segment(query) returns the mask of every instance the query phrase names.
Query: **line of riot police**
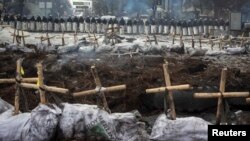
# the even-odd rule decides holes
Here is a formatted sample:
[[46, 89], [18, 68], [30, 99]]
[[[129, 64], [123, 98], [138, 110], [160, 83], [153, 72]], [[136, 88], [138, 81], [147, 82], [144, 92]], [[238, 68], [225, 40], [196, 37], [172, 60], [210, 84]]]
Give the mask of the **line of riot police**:
[[117, 32], [122, 35], [123, 34], [133, 34], [135, 35], [140, 34], [144, 34], [148, 35], [153, 34], [165, 34], [163, 35], [173, 34], [187, 36], [197, 35], [204, 34], [210, 34], [213, 30], [217, 30], [228, 31], [229, 29], [229, 22], [222, 19], [214, 19], [210, 18], [202, 19], [182, 20], [168, 19], [161, 19], [157, 20], [153, 19], [148, 20], [136, 19], [131, 19], [125, 20], [122, 18], [118, 20], [117, 18], [111, 19], [104, 19], [92, 17], [85, 17], [87, 18], [79, 17], [70, 17], [67, 19], [61, 18], [43, 17], [38, 16], [37, 18], [33, 16], [29, 18], [25, 17], [9, 15], [11, 16], [5, 15], [2, 20], [2, 24], [7, 24], [12, 26], [19, 30], [22, 30], [34, 32], [71, 32], [92, 33], [96, 33], [98, 34], [105, 33], [107, 29], [111, 29]]

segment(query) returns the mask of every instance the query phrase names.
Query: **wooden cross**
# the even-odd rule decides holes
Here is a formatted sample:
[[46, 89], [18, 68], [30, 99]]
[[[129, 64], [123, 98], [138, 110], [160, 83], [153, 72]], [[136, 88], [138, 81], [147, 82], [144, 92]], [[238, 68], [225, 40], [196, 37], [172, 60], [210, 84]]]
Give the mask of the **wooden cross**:
[[195, 47], [194, 34], [192, 31], [192, 48], [196, 48]]
[[200, 33], [199, 40], [200, 49], [202, 49], [202, 40], [201, 42], [202, 38]]
[[65, 32], [63, 30], [62, 35], [61, 37], [56, 37], [57, 39], [61, 39], [62, 41], [62, 46], [66, 45], [65, 44], [65, 38], [71, 38], [69, 37], [65, 37]]
[[[168, 103], [170, 110], [170, 117], [172, 120], [176, 120], [176, 114], [174, 102], [173, 95], [173, 90], [185, 90], [193, 88], [188, 84], [184, 85], [171, 86], [170, 76], [169, 74], [168, 67], [168, 63], [166, 60], [164, 65], [163, 63], [164, 77], [166, 86], [158, 88], [148, 89], [147, 88], [146, 93], [156, 93], [165, 92], [164, 97], [165, 97], [164, 100], [165, 104], [168, 102]], [[167, 108], [166, 105], [165, 105], [164, 104], [164, 109], [166, 116], [169, 112]]]
[[174, 33], [172, 33], [173, 38], [172, 39], [172, 43], [174, 46], [175, 42], [175, 38], [176, 34]]
[[145, 44], [146, 46], [148, 42], [149, 43], [150, 43], [151, 46], [153, 41], [154, 42], [155, 42], [156, 45], [158, 45], [158, 43], [156, 35], [154, 33], [153, 38], [155, 39], [151, 39], [149, 35], [146, 36], [147, 39], [146, 40], [145, 42], [144, 40]]
[[90, 32], [88, 32], [88, 37], [89, 41], [93, 43], [97, 46], [99, 46], [98, 42], [98, 38], [96, 36], [94, 32], [92, 37]]
[[211, 50], [213, 51], [214, 45], [213, 40], [209, 39], [209, 42], [211, 46]]
[[216, 115], [216, 124], [220, 124], [221, 123], [221, 119], [222, 115], [224, 112], [224, 106], [223, 102], [224, 98], [239, 98], [244, 97], [246, 98], [250, 96], [249, 92], [225, 92], [226, 81], [227, 69], [228, 68], [224, 68], [221, 73], [220, 88], [220, 92], [216, 93], [195, 93], [194, 96], [196, 98], [218, 98], [217, 112]]
[[[20, 92], [21, 88], [23, 88], [39, 90], [40, 96], [40, 101], [42, 104], [46, 104], [45, 91], [51, 92], [54, 92], [64, 94], [68, 94], [69, 92], [69, 90], [68, 89], [60, 88], [52, 86], [47, 86], [44, 84], [43, 77], [42, 65], [40, 62], [37, 66], [37, 68], [38, 78], [22, 78], [21, 74], [21, 70], [22, 66], [21, 66], [23, 59], [19, 59], [17, 62], [16, 73], [16, 78], [6, 79], [0, 79], [0, 84], [7, 83], [16, 83], [15, 103], [14, 106], [15, 104], [14, 114], [18, 114], [19, 113], [20, 103], [19, 104], [20, 98]], [[31, 83], [36, 83], [37, 81], [37, 84], [33, 84]]]
[[38, 78], [23, 78], [22, 75], [22, 71], [21, 73], [22, 67], [22, 63], [23, 59], [19, 59], [18, 61], [17, 59], [16, 68], [16, 77], [14, 78], [4, 79], [0, 79], [0, 84], [14, 84], [15, 82], [16, 86], [15, 98], [14, 105], [14, 115], [18, 114], [19, 112], [19, 102], [21, 90], [20, 84], [25, 82], [26, 83], [33, 83], [37, 82]]
[[46, 36], [46, 37], [41, 36], [39, 37], [34, 37], [40, 39], [40, 41], [41, 43], [46, 40], [47, 40], [47, 45], [50, 46], [51, 46], [51, 41], [49, 40], [53, 38], [57, 36], [51, 36], [50, 38], [47, 31]]
[[243, 38], [245, 34], [245, 31], [244, 33], [243, 31], [242, 36], [240, 47], [242, 47], [244, 43], [244, 38]]
[[22, 35], [20, 35], [19, 30], [14, 29], [14, 33], [11, 33], [11, 36], [13, 36], [13, 43], [15, 43], [15, 40], [18, 46], [22, 43], [20, 42], [23, 42], [23, 46], [27, 45], [25, 43], [25, 38], [30, 36], [28, 35], [24, 35], [24, 33], [22, 29], [21, 31]]
[[111, 39], [111, 44], [114, 45], [116, 44], [114, 43], [117, 43], [118, 38], [116, 38], [120, 36], [117, 35], [118, 30], [114, 30], [116, 29], [120, 29], [122, 27], [110, 27], [112, 28], [107, 28], [106, 30], [105, 37], [106, 45], [107, 43], [106, 39], [107, 40], [108, 38], [108, 42], [109, 44]]
[[78, 39], [77, 34], [78, 36], [77, 29], [74, 34], [74, 44], [77, 44]]
[[79, 92], [73, 93], [74, 98], [75, 97], [79, 97], [93, 95], [97, 94], [101, 97], [103, 104], [104, 109], [109, 112], [110, 112], [110, 109], [109, 109], [107, 101], [104, 93], [107, 92], [112, 92], [124, 90], [126, 89], [126, 85], [120, 85], [108, 87], [102, 87], [102, 85], [99, 77], [95, 66], [92, 66], [91, 69], [92, 75], [94, 78], [96, 86], [96, 88], [92, 90], [90, 90]]
[[182, 32], [180, 35], [180, 47], [184, 47], [183, 36]]
[[46, 91], [51, 92], [53, 92], [63, 94], [69, 94], [69, 90], [68, 89], [60, 88], [53, 86], [49, 86], [45, 85], [43, 79], [44, 81], [43, 71], [43, 67], [41, 63], [38, 63], [37, 66], [37, 71], [38, 77], [37, 86], [36, 84], [22, 83], [20, 85], [21, 87], [31, 89], [39, 90], [40, 96], [40, 102], [43, 104], [47, 103], [46, 102], [45, 93]]
[[219, 38], [219, 46], [220, 52], [222, 49], [222, 40], [223, 39]]

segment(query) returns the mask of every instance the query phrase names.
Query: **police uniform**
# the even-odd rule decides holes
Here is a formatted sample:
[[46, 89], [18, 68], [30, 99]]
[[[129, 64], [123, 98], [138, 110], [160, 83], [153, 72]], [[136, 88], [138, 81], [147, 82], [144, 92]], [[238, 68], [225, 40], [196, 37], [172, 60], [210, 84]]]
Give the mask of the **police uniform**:
[[123, 35], [125, 32], [125, 25], [126, 23], [124, 19], [122, 17], [121, 20], [119, 22], [119, 26], [120, 30], [119, 31], [120, 35]]
[[42, 29], [43, 31], [47, 31], [48, 29], [48, 21], [46, 17], [44, 16], [42, 19]]
[[36, 26], [35, 21], [35, 17], [33, 15], [29, 20], [29, 30], [31, 31], [35, 31], [36, 29], [36, 27], [35, 24]]
[[79, 18], [79, 28], [81, 33], [85, 32], [85, 29], [84, 20], [82, 16]]
[[132, 34], [133, 33], [132, 26], [132, 20], [130, 18], [127, 23], [127, 34]]
[[99, 34], [101, 33], [102, 26], [102, 22], [101, 18], [98, 18], [96, 22], [96, 33]]
[[42, 31], [42, 20], [40, 16], [39, 15], [36, 19], [36, 31]]
[[72, 22], [73, 22], [71, 17], [70, 16], [67, 20], [66, 26], [67, 30], [67, 32], [72, 32], [73, 31], [72, 28]]
[[54, 30], [53, 25], [54, 22], [52, 16], [49, 16], [48, 21], [48, 31], [50, 31], [50, 32], [54, 31], [53, 28]]
[[60, 24], [58, 18], [55, 18], [54, 23], [54, 30], [55, 32], [59, 32], [60, 30]]
[[88, 16], [85, 20], [85, 31], [86, 33], [90, 32], [90, 18]]
[[91, 25], [90, 23], [91, 27], [91, 31], [89, 32], [94, 33], [96, 33], [96, 21], [95, 17], [92, 17], [91, 20]]
[[66, 26], [65, 20], [62, 18], [60, 20], [60, 28], [62, 32], [63, 32], [67, 31]]
[[75, 16], [73, 20], [73, 26], [72, 24], [73, 30], [74, 32], [78, 32], [78, 27], [79, 23], [78, 25], [79, 21], [78, 18]]

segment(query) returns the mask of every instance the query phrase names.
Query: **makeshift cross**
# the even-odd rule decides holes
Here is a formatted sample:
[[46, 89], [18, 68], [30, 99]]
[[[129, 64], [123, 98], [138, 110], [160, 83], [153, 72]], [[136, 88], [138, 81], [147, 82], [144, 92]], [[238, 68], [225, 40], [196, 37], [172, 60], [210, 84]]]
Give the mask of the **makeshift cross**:
[[65, 38], [71, 38], [69, 37], [65, 37], [65, 32], [62, 32], [62, 36], [60, 37], [56, 37], [57, 39], [61, 39], [62, 41], [62, 46], [66, 45], [65, 44]]
[[108, 111], [109, 113], [110, 111], [110, 110], [108, 106], [108, 104], [104, 93], [107, 92], [112, 92], [124, 90], [126, 89], [126, 85], [121, 85], [109, 87], [102, 87], [102, 85], [99, 77], [95, 66], [92, 66], [91, 69], [92, 75], [94, 78], [96, 86], [96, 88], [92, 90], [85, 91], [74, 93], [73, 94], [74, 97], [78, 97], [92, 95], [98, 94], [101, 97], [103, 104], [104, 109]]
[[11, 33], [11, 36], [13, 36], [13, 42], [14, 44], [16, 40], [17, 45], [18, 45], [22, 44], [20, 43], [23, 42], [23, 46], [25, 46], [25, 38], [30, 36], [28, 35], [24, 35], [24, 33], [22, 29], [21, 31], [22, 35], [20, 35], [19, 30], [14, 29], [14, 33]]
[[176, 32], [172, 33], [173, 36], [172, 41], [173, 46], [175, 43], [175, 39], [176, 33], [174, 33]]
[[151, 46], [153, 41], [154, 42], [155, 42], [156, 45], [158, 45], [158, 43], [156, 35], [154, 33], [153, 38], [155, 39], [151, 39], [149, 35], [146, 36], [147, 39], [146, 40], [145, 42], [144, 40], [145, 44], [146, 46], [148, 42], [149, 43], [150, 43]]
[[[7, 83], [16, 83], [15, 103], [15, 107], [14, 114], [18, 114], [20, 105], [19, 107], [20, 92], [21, 88], [23, 88], [39, 90], [40, 96], [40, 101], [42, 104], [46, 104], [45, 91], [60, 93], [63, 94], [68, 94], [69, 92], [69, 90], [67, 89], [44, 85], [43, 78], [42, 65], [40, 62], [37, 66], [37, 68], [38, 78], [22, 78], [21, 74], [24, 72], [22, 72], [23, 70], [21, 65], [23, 60], [24, 59], [20, 59], [17, 61], [16, 74], [16, 78], [6, 79], [0, 79], [0, 84]], [[36, 83], [37, 81], [37, 84], [30, 84], [32, 83]]]
[[108, 42], [109, 44], [111, 39], [111, 44], [113, 45], [118, 42], [118, 38], [122, 38], [121, 37], [117, 35], [118, 29], [120, 29], [120, 27], [110, 27], [112, 28], [107, 28], [106, 30], [105, 37], [106, 45]]
[[56, 37], [56, 36], [49, 37], [48, 32], [46, 33], [46, 37], [41, 36], [39, 37], [34, 37], [40, 39], [41, 44], [42, 42], [47, 40], [47, 45], [50, 46], [51, 46], [51, 41], [49, 40], [53, 38]]
[[176, 119], [175, 104], [174, 106], [173, 92], [171, 91], [176, 90], [185, 90], [193, 88], [188, 84], [184, 85], [180, 85], [172, 86], [171, 85], [170, 77], [168, 69], [168, 63], [166, 60], [165, 64], [163, 64], [164, 75], [165, 83], [166, 86], [157, 88], [149, 89], [146, 90], [146, 93], [150, 94], [151, 93], [156, 93], [165, 92], [164, 97], [165, 97], [164, 101], [165, 103], [164, 108], [165, 114], [168, 114], [168, 110], [166, 106], [167, 101], [170, 109], [170, 117], [173, 121], [174, 120]]
[[202, 49], [202, 40], [201, 42], [202, 38], [201, 33], [199, 36], [199, 41], [200, 49]]
[[74, 44], [77, 44], [78, 40], [77, 34], [78, 36], [77, 29], [74, 34]]
[[94, 32], [92, 37], [90, 32], [88, 32], [88, 37], [89, 41], [93, 43], [94, 45], [99, 46], [98, 43], [98, 39], [95, 34]]
[[216, 124], [220, 124], [221, 123], [221, 119], [223, 112], [224, 106], [223, 102], [224, 98], [239, 98], [244, 97], [246, 98], [250, 96], [249, 92], [225, 92], [226, 79], [227, 69], [228, 68], [224, 68], [221, 73], [220, 88], [220, 92], [216, 93], [195, 93], [194, 96], [196, 98], [218, 98], [217, 112], [216, 115]]
[[194, 34], [192, 31], [192, 48], [196, 48], [195, 47]]
[[53, 92], [63, 94], [69, 94], [69, 90], [68, 89], [60, 88], [53, 86], [49, 86], [45, 85], [43, 79], [44, 81], [43, 71], [43, 67], [41, 63], [38, 63], [37, 65], [37, 69], [38, 79], [37, 84], [21, 83], [20, 86], [24, 88], [39, 90], [40, 96], [40, 102], [43, 104], [47, 103], [46, 102], [45, 93], [46, 91], [51, 92]]
[[14, 78], [4, 79], [0, 79], [0, 84], [14, 84], [15, 82], [16, 86], [15, 100], [14, 105], [15, 106], [14, 113], [15, 115], [19, 113], [19, 102], [21, 90], [20, 83], [33, 83], [37, 82], [38, 78], [22, 78], [22, 76], [24, 73], [22, 66], [21, 66], [23, 59], [19, 59], [17, 62], [16, 67], [16, 77]]

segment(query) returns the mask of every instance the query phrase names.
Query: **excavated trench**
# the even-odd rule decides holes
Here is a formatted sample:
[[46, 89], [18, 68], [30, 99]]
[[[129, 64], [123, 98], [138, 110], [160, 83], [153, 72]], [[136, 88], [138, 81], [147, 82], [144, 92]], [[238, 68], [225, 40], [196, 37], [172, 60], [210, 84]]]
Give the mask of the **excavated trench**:
[[[70, 53], [61, 55], [55, 54], [26, 54], [15, 52], [11, 53], [0, 53], [0, 78], [13, 78], [15, 74], [16, 62], [17, 58], [24, 58], [23, 65], [25, 72], [24, 77], [35, 77], [37, 74], [35, 64], [43, 60], [44, 70], [45, 84], [51, 86], [56, 86], [69, 89], [72, 92], [95, 89], [95, 84], [90, 69], [91, 65], [96, 65], [97, 70], [103, 86], [111, 86], [124, 84], [128, 85], [126, 91], [122, 91], [108, 94], [106, 94], [109, 105], [112, 112], [121, 112], [134, 110], [136, 109], [146, 117], [157, 115], [163, 112], [163, 94], [146, 94], [145, 91], [148, 88], [152, 88], [164, 86], [164, 79], [162, 65], [166, 59], [169, 63], [169, 68], [172, 84], [189, 84], [193, 86], [194, 90], [173, 92], [177, 111], [177, 115], [184, 115], [199, 116], [209, 120], [215, 119], [203, 113], [209, 113], [214, 114], [216, 109], [217, 100], [208, 100], [194, 99], [192, 95], [195, 92], [218, 92], [221, 70], [224, 66], [229, 68], [226, 86], [226, 91], [250, 91], [250, 71], [248, 68], [250, 65], [250, 59], [248, 55], [228, 56], [230, 55], [207, 57], [208, 56], [196, 57], [191, 57], [187, 55], [171, 54], [149, 55], [137, 55], [132, 57], [128, 56], [119, 57], [108, 54], [94, 54]], [[97, 98], [96, 96], [79, 97], [75, 98], [71, 95], [63, 95], [51, 93], [47, 93], [47, 97], [49, 102], [58, 104], [62, 102], [92, 104], [96, 104]], [[39, 101], [39, 96], [38, 92], [31, 90], [24, 90], [25, 95], [21, 96], [21, 111], [30, 111], [38, 105]], [[14, 104], [15, 84], [0, 84], [0, 97], [11, 104]], [[233, 111], [250, 109], [245, 103], [245, 99], [234, 99], [228, 101]]]

